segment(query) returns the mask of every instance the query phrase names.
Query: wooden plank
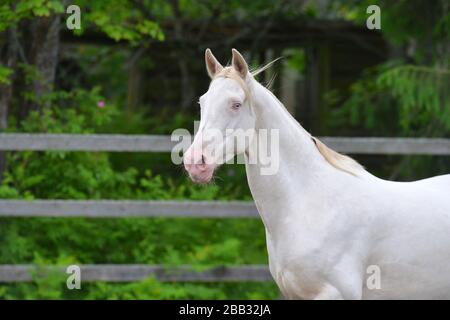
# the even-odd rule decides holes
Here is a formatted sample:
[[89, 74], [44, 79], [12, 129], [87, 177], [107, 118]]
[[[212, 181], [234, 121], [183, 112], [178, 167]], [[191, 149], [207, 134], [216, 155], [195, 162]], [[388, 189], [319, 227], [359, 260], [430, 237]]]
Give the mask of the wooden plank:
[[0, 136], [0, 150], [19, 151], [26, 150], [41, 151], [50, 150], [73, 151], [98, 151], [121, 152], [167, 152], [171, 151], [178, 141], [171, 142], [170, 136], [160, 135], [125, 135], [103, 134], [28, 134], [17, 133], [17, 134], [2, 133]]
[[[199, 271], [194, 269], [190, 266], [168, 267], [157, 265], [119, 265], [107, 264], [105, 265], [80, 265], [81, 275], [81, 283], [86, 282], [98, 281], [113, 282], [125, 282], [138, 281], [153, 276], [159, 281], [174, 282], [223, 282], [256, 281], [273, 281], [267, 266], [263, 265], [247, 265], [228, 267], [223, 266]], [[48, 266], [20, 265], [0, 265], [0, 282], [29, 282], [44, 277], [50, 273], [55, 273], [67, 279], [66, 267]]]
[[161, 201], [157, 200], [151, 201], [111, 200], [34, 200], [30, 201], [24, 200], [0, 200], [0, 216], [15, 217], [86, 217], [95, 218], [118, 217], [201, 217], [222, 218], [241, 217], [257, 218], [258, 214], [253, 202], [235, 201], [222, 202], [218, 201]]
[[[172, 142], [170, 136], [158, 135], [121, 135], [99, 134], [92, 135], [62, 134], [38, 134], [2, 133], [0, 136], [0, 150], [8, 151], [35, 150], [33, 151], [55, 150], [78, 151], [131, 152], [170, 152], [180, 139]], [[344, 137], [323, 137], [319, 138], [330, 147], [340, 152], [355, 154], [396, 154], [400, 155], [404, 154], [419, 155], [450, 155], [450, 139], [418, 138], [376, 138], [358, 137], [354, 138]]]
[[367, 138], [358, 137], [354, 138], [338, 137], [322, 137], [321, 140], [330, 147], [340, 152], [354, 154], [380, 154], [403, 155], [407, 154], [412, 155], [450, 155], [450, 139], [438, 138]]

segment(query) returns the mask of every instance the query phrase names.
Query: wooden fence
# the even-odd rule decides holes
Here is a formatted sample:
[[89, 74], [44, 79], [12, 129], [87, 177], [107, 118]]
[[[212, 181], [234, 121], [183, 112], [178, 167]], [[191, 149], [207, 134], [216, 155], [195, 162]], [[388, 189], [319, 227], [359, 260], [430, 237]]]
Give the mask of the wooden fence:
[[247, 217], [254, 218], [259, 216], [253, 203], [249, 202], [235, 201], [228, 202], [212, 201], [164, 201], [98, 200], [34, 200], [30, 201], [24, 200], [0, 200], [0, 216], [21, 217], [90, 217], [94, 218], [105, 217], [173, 217], [203, 217], [220, 218]]
[[[171, 141], [170, 136], [146, 135], [121, 135], [99, 134], [92, 135], [72, 134], [10, 134], [4, 133], [0, 135], [0, 150], [12, 151], [29, 150], [39, 151], [52, 150], [83, 151], [134, 152], [170, 152], [177, 143], [177, 141]], [[407, 154], [414, 155], [450, 155], [450, 139], [410, 138], [386, 138], [364, 137], [349, 138], [345, 137], [322, 137], [321, 140], [330, 147], [340, 152], [355, 154], [394, 154], [403, 155]]]
[[[168, 267], [157, 265], [80, 265], [81, 279], [84, 282], [100, 281], [115, 282], [125, 282], [141, 280], [153, 275], [157, 280], [167, 282], [215, 282], [219, 281], [224, 282], [251, 281], [268, 281], [273, 280], [266, 265], [225, 266], [216, 267], [205, 270], [196, 270], [190, 266]], [[29, 282], [36, 278], [42, 278], [49, 274], [54, 273], [66, 275], [66, 267], [25, 265], [0, 265], [0, 282]]]
[[[171, 217], [250, 218], [259, 217], [253, 203], [236, 201], [227, 202], [211, 201], [141, 201], [119, 200], [0, 200], [0, 217], [89, 217], [93, 218], [116, 217]], [[0, 151], [20, 151], [24, 150], [43, 151], [55, 150], [66, 151], [128, 152], [171, 152], [179, 140], [173, 142], [169, 136], [119, 135], [28, 134], [10, 134], [2, 133], [0, 137]], [[119, 282], [139, 280], [152, 275], [161, 281], [265, 281], [272, 280], [267, 266], [254, 265], [219, 267], [201, 271], [195, 270], [188, 266], [172, 268], [156, 265], [82, 265], [82, 281], [104, 281]], [[345, 153], [362, 154], [435, 155], [450, 156], [450, 139], [379, 138], [358, 138], [324, 137], [320, 139], [335, 150]], [[33, 276], [53, 271], [64, 272], [63, 268], [54, 266], [40, 267], [29, 265], [0, 265], [0, 282], [32, 281]]]

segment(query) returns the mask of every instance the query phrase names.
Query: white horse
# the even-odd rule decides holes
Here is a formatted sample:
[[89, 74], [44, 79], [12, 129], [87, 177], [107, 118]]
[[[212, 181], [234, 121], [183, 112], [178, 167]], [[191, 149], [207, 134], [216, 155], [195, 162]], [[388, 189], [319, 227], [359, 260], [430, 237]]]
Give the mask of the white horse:
[[[408, 183], [386, 181], [373, 176], [355, 161], [330, 149], [303, 129], [269, 90], [257, 82], [240, 53], [232, 49], [232, 66], [223, 67], [208, 49], [205, 54], [207, 71], [212, 79], [209, 89], [200, 99], [201, 115], [199, 130], [184, 157], [185, 167], [193, 181], [204, 183], [209, 181], [220, 161], [206, 149], [201, 137], [209, 129], [219, 130], [227, 142], [229, 130], [268, 129], [279, 129], [279, 168], [275, 175], [261, 175], [261, 163], [250, 164], [248, 160], [257, 141], [257, 136], [246, 144], [236, 148], [228, 148], [225, 155], [227, 159], [241, 153], [245, 155], [248, 182], [256, 205], [265, 227], [270, 271], [284, 296], [290, 299], [423, 299], [450, 298], [450, 174]], [[378, 285], [370, 287], [367, 282], [371, 276], [379, 276]], [[224, 140], [216, 147], [221, 150]]]

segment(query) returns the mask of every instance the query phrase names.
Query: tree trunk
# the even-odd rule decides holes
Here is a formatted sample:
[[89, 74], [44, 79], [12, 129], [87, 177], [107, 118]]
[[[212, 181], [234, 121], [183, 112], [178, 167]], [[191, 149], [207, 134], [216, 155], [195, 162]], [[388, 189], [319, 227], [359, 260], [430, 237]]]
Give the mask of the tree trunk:
[[[170, 3], [175, 18], [174, 23], [174, 36], [177, 41], [183, 45], [177, 50], [176, 50], [178, 65], [180, 73], [180, 77], [181, 109], [184, 110], [191, 106], [195, 96], [195, 92], [190, 74], [189, 65], [187, 59], [190, 58], [190, 52], [189, 48], [184, 45], [182, 40], [184, 37], [182, 15], [179, 4], [179, 0], [172, 0], [168, 3]], [[189, 53], [187, 57], [185, 53]]]
[[[12, 69], [14, 69], [16, 64], [17, 58], [17, 48], [14, 42], [14, 34], [15, 30], [11, 29], [7, 29], [2, 35], [5, 42], [3, 43], [0, 42], [0, 64]], [[12, 98], [13, 88], [12, 84], [14, 79], [10, 79], [10, 84], [0, 84], [0, 132], [4, 132], [7, 128], [8, 124], [8, 111], [9, 111]], [[0, 184], [3, 178], [3, 173], [6, 168], [6, 157], [5, 152], [0, 152]]]
[[[36, 18], [29, 22], [20, 24], [17, 30], [12, 28], [5, 31], [2, 35], [4, 40], [0, 42], [0, 63], [5, 66], [11, 68], [15, 71], [14, 77], [8, 85], [4, 84], [0, 85], [0, 132], [6, 131], [8, 115], [11, 111], [11, 103], [14, 92], [18, 105], [17, 117], [19, 121], [25, 118], [31, 110], [38, 110], [39, 107], [45, 107], [36, 100], [25, 99], [23, 92], [30, 92], [38, 99], [51, 90], [54, 84], [59, 48], [59, 41], [60, 19], [60, 15], [54, 15], [49, 17]], [[30, 83], [26, 83], [24, 76], [17, 67], [17, 61], [20, 56], [21, 61], [34, 67], [37, 72], [37, 77]], [[0, 180], [6, 167], [4, 152], [0, 152]]]
[[49, 103], [43, 104], [39, 103], [39, 98], [51, 91], [54, 83], [57, 64], [58, 60], [59, 46], [60, 41], [59, 37], [60, 29], [60, 15], [53, 15], [49, 17], [34, 18], [26, 27], [25, 30], [28, 31], [28, 35], [24, 35], [26, 42], [30, 44], [27, 48], [27, 62], [34, 67], [37, 72], [37, 78], [33, 80], [31, 84], [26, 84], [25, 90], [32, 92], [37, 100], [25, 100], [20, 107], [19, 118], [24, 120], [31, 110], [37, 110], [41, 107], [46, 107]]

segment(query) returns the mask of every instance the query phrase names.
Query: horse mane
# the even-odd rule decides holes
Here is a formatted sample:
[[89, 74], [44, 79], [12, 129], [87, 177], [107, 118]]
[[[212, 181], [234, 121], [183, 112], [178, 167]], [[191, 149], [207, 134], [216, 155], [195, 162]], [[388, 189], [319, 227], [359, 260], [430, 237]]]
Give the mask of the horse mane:
[[357, 176], [357, 171], [364, 170], [363, 166], [356, 161], [350, 157], [339, 153], [326, 146], [325, 144], [315, 137], [311, 137], [318, 150], [329, 164], [330, 164], [337, 169], [348, 173], [352, 175]]
[[234, 80], [237, 81], [244, 91], [247, 97], [250, 95], [250, 91], [248, 86], [246, 82], [244, 80], [234, 68], [230, 66], [226, 66], [219, 72], [214, 76], [213, 80], [219, 78], [229, 78]]

